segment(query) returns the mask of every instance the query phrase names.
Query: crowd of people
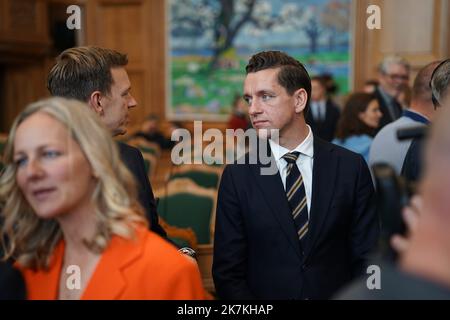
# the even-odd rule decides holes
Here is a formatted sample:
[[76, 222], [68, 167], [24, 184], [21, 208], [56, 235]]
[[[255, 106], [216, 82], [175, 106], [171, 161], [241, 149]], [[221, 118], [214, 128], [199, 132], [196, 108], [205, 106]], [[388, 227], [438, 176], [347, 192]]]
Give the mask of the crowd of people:
[[[446, 107], [450, 102], [450, 60], [432, 62], [419, 70], [412, 87], [410, 103], [408, 89], [411, 67], [407, 61], [397, 56], [386, 57], [379, 65], [377, 81], [367, 82], [364, 91], [351, 93], [341, 109], [333, 100], [334, 85], [329, 76], [311, 76], [301, 62], [281, 51], [265, 51], [254, 54], [246, 64], [243, 94], [235, 97], [229, 127], [236, 129], [254, 128], [266, 144], [277, 169], [275, 174], [262, 174], [267, 165], [254, 149], [245, 155], [247, 162], [226, 165], [221, 178], [216, 212], [212, 271], [217, 298], [226, 299], [435, 298], [450, 298], [450, 241], [447, 225], [450, 221], [450, 201], [446, 194], [450, 184], [450, 110]], [[204, 299], [209, 297], [203, 287], [198, 266], [187, 250], [179, 250], [159, 223], [155, 198], [139, 150], [112, 138], [127, 133], [128, 111], [136, 106], [126, 68], [127, 56], [116, 51], [97, 47], [75, 47], [61, 53], [49, 74], [47, 86], [52, 97], [30, 104], [17, 116], [9, 133], [3, 159], [5, 166], [0, 177], [0, 299]], [[383, 225], [377, 211], [376, 194], [370, 165], [387, 162], [395, 171], [417, 182], [416, 195], [403, 213], [409, 234], [393, 236], [391, 245], [400, 255], [399, 263], [377, 262], [387, 271], [382, 290], [370, 291], [359, 279], [367, 276], [367, 267], [373, 263]], [[152, 115], [147, 118], [136, 136], [155, 142], [163, 149], [170, 149], [174, 144], [158, 130], [158, 118]], [[409, 138], [401, 141], [396, 136], [398, 129], [431, 126], [429, 140]], [[272, 139], [271, 129], [278, 129], [278, 139]]]

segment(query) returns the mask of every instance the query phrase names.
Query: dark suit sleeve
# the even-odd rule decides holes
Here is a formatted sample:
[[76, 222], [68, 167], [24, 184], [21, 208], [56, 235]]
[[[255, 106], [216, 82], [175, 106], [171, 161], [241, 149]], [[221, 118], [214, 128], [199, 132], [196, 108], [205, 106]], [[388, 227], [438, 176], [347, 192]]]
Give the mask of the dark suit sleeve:
[[422, 166], [422, 145], [421, 141], [415, 139], [412, 142], [408, 150], [402, 167], [401, 174], [404, 177], [410, 182], [417, 182], [420, 177]]
[[380, 227], [376, 207], [374, 189], [369, 169], [363, 157], [359, 156], [359, 166], [356, 189], [356, 194], [352, 218], [352, 227], [350, 237], [351, 255], [352, 275], [357, 276], [366, 275], [366, 269], [368, 264], [369, 256], [375, 248], [379, 239]]
[[146, 173], [144, 161], [142, 155], [139, 150], [122, 143], [119, 143], [119, 147], [122, 159], [127, 167], [133, 174], [138, 185], [138, 198], [139, 202], [144, 209], [148, 220], [150, 224], [150, 230], [167, 239], [167, 235], [165, 231], [159, 224], [156, 203], [149, 179]]
[[[19, 270], [14, 268], [12, 262], [8, 260], [9, 261], [0, 261], [0, 300], [22, 300], [26, 299], [26, 289], [25, 282], [21, 273]], [[0, 257], [3, 257], [3, 253], [0, 247]]]
[[237, 191], [234, 184], [232, 171], [230, 166], [227, 166], [223, 173], [219, 189], [218, 200], [216, 214], [214, 249], [214, 254], [212, 271], [216, 290], [219, 298], [224, 299], [255, 299], [254, 295], [251, 293], [246, 281], [247, 263], [247, 242], [241, 208]]

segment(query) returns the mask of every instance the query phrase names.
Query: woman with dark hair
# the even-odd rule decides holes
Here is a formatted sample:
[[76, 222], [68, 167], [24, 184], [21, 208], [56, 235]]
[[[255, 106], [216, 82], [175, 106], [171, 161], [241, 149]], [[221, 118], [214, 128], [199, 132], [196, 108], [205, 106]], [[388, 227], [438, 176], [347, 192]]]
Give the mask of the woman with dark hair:
[[370, 146], [379, 124], [382, 114], [380, 110], [378, 102], [373, 94], [363, 93], [354, 93], [349, 97], [341, 115], [337, 128], [336, 137], [332, 142], [343, 147], [360, 154], [368, 161]]

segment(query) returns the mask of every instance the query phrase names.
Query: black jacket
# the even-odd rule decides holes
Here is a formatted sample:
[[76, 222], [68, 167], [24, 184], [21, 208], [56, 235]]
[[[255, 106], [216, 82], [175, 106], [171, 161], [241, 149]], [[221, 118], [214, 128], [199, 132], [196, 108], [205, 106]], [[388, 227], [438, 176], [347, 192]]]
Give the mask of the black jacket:
[[214, 282], [219, 298], [232, 299], [328, 299], [342, 287], [355, 277], [366, 274], [366, 265], [369, 254], [376, 244], [379, 236], [379, 225], [374, 201], [374, 190], [369, 170], [362, 156], [314, 137], [314, 165], [312, 175], [312, 198], [310, 212], [309, 228], [305, 247], [301, 248], [279, 172], [273, 175], [262, 175], [260, 169], [265, 166], [259, 162], [255, 164], [235, 164], [227, 166], [222, 175], [217, 204], [214, 247], [213, 272]]
[[156, 203], [148, 176], [145, 170], [145, 164], [142, 155], [138, 149], [121, 142], [118, 143], [121, 158], [128, 169], [132, 172], [136, 179], [138, 186], [138, 198], [139, 202], [144, 209], [150, 225], [150, 230], [156, 233], [162, 237], [167, 239], [167, 235], [165, 231], [159, 224]]

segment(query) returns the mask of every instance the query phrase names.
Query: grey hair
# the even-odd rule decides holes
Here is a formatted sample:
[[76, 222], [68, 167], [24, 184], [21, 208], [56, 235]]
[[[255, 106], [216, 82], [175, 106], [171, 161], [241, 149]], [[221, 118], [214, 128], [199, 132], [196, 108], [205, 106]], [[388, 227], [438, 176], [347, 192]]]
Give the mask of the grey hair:
[[411, 68], [411, 67], [408, 61], [402, 57], [397, 55], [390, 55], [392, 56], [387, 56], [382, 60], [378, 66], [378, 70], [380, 73], [387, 74], [389, 66], [393, 64], [396, 64], [404, 66], [407, 70], [409, 72]]

